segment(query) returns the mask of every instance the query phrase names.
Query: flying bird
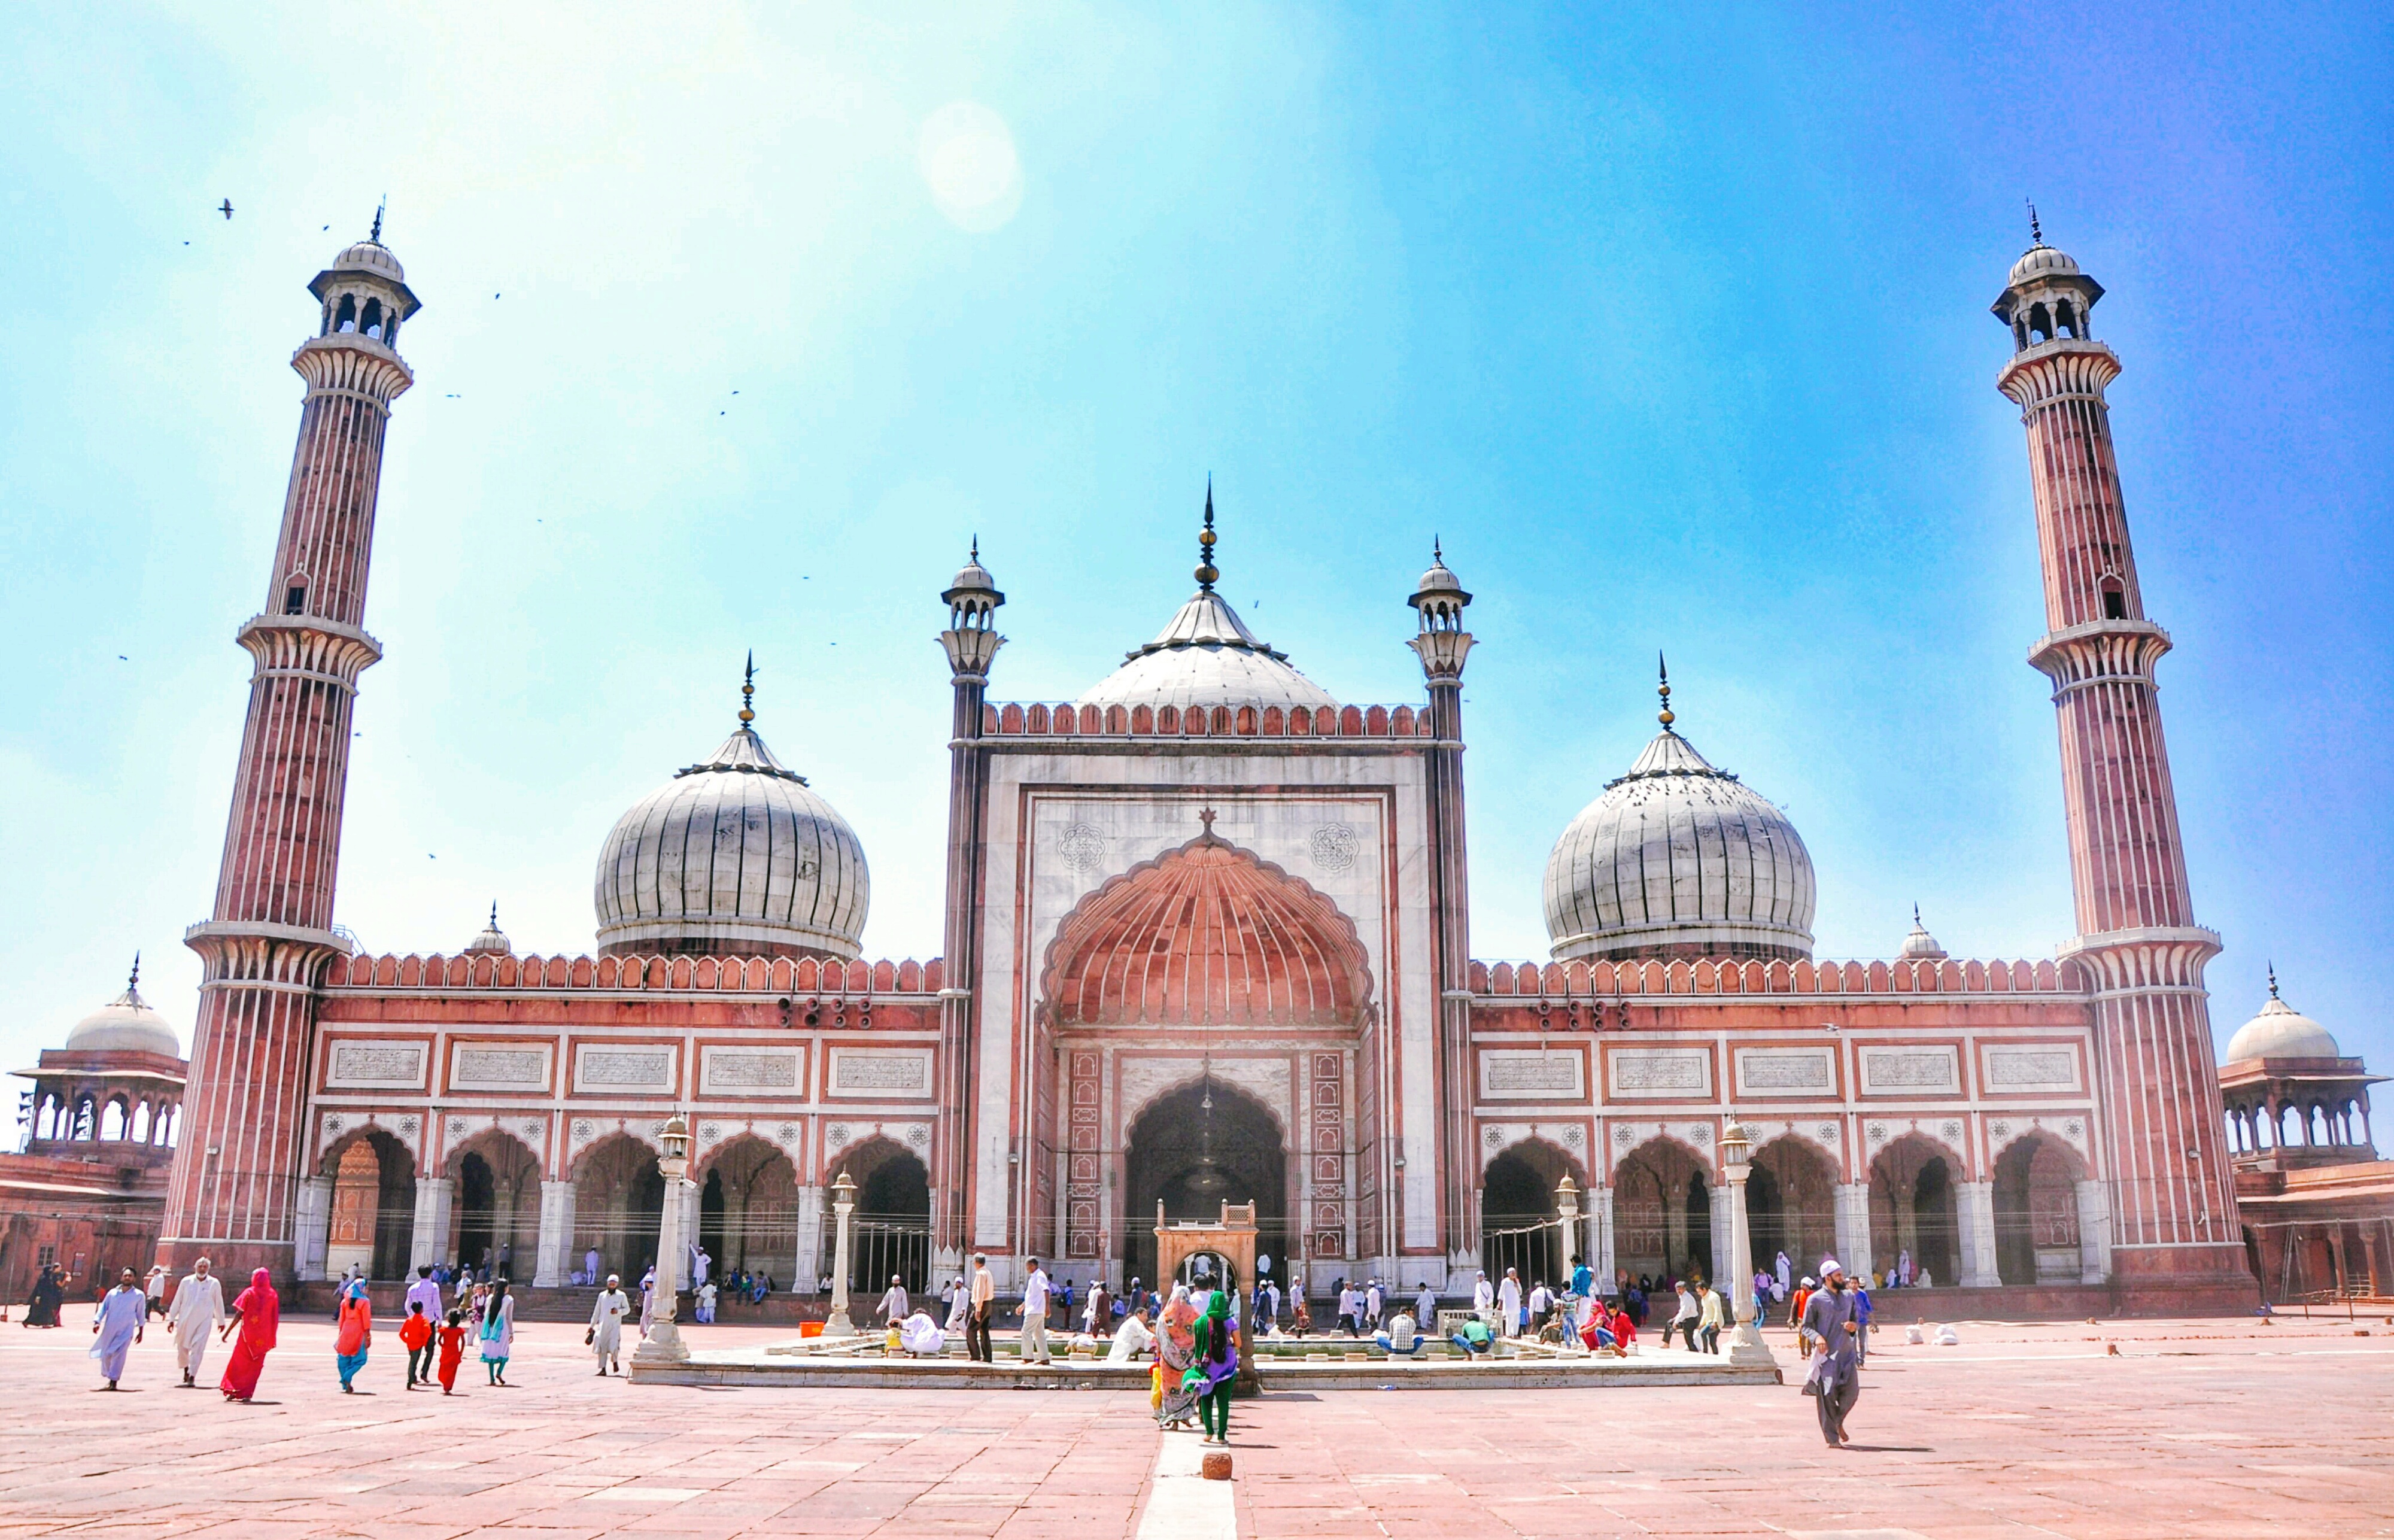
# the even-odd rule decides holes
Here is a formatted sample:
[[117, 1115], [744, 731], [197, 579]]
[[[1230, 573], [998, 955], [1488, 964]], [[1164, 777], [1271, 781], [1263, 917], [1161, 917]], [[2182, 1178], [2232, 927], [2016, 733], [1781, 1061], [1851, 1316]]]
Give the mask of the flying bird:
[[221, 204], [218, 210], [228, 221], [232, 217], [235, 211], [228, 197]]

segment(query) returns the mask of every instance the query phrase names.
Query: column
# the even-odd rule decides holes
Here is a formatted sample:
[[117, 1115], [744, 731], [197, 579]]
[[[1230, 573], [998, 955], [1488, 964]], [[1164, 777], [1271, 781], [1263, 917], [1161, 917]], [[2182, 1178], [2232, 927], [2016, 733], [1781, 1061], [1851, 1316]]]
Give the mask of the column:
[[1590, 1210], [1586, 1218], [1586, 1247], [1584, 1254], [1590, 1258], [1590, 1265], [1596, 1275], [1599, 1295], [1609, 1295], [1612, 1287], [1617, 1263], [1614, 1246], [1613, 1195], [1609, 1185], [1598, 1185], [1591, 1190]]
[[801, 1293], [812, 1293], [823, 1273], [820, 1252], [824, 1195], [821, 1186], [804, 1186], [797, 1190], [796, 1224], [794, 1288]]
[[326, 1278], [325, 1258], [328, 1245], [334, 1177], [327, 1175], [303, 1178], [299, 1183], [295, 1208], [295, 1273], [300, 1281], [318, 1281]]
[[455, 1184], [452, 1178], [420, 1177], [416, 1178], [409, 1270], [441, 1261], [445, 1256], [454, 1204]]
[[[1873, 1256], [1868, 1181], [1837, 1184], [1834, 1191], [1834, 1233], [1838, 1257], [1851, 1277], [1867, 1280], [1875, 1262]], [[1790, 1257], [1796, 1275], [1815, 1274], [1820, 1259], [1812, 1257]]]
[[679, 1230], [680, 1244], [675, 1257], [674, 1275], [677, 1290], [691, 1287], [691, 1247], [698, 1243], [702, 1190], [698, 1184], [684, 1179], [678, 1183]]
[[1755, 1296], [1746, 1187], [1750, 1165], [1742, 1163], [1730, 1167], [1729, 1196], [1730, 1246], [1736, 1260], [1729, 1270], [1731, 1323], [1725, 1355], [1733, 1367], [1776, 1365], [1775, 1357], [1762, 1338], [1757, 1322], [1757, 1302]]
[[1961, 1254], [1961, 1285], [1966, 1287], [1998, 1287], [2000, 1281], [1996, 1266], [1992, 1181], [1956, 1183], [1956, 1207]]
[[1749, 1272], [1750, 1264], [1733, 1255], [1730, 1197], [1726, 1182], [1714, 1184], [1709, 1192], [1709, 1223], [1712, 1261], [1708, 1275], [1709, 1281], [1717, 1285], [1735, 1275], [1742, 1262]]
[[2080, 1233], [2082, 1283], [2099, 1284], [2109, 1282], [2111, 1269], [2111, 1218], [2109, 1183], [2092, 1178], [2074, 1182]]
[[564, 1287], [576, 1265], [572, 1253], [575, 1222], [576, 1183], [569, 1180], [543, 1180], [540, 1184], [540, 1209], [534, 1286], [547, 1288]]

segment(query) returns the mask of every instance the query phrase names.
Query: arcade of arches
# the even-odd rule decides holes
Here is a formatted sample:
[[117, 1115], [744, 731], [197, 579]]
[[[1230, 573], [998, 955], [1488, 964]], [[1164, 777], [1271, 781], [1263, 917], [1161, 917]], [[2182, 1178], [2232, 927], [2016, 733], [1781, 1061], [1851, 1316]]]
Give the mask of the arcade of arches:
[[510, 1134], [488, 1129], [450, 1155], [445, 1173], [454, 1183], [450, 1233], [443, 1253], [472, 1268], [489, 1265], [495, 1275], [521, 1279], [537, 1245], [540, 1175], [534, 1152]]
[[1616, 1267], [1633, 1278], [1711, 1277], [1713, 1250], [1710, 1169], [1688, 1147], [1671, 1139], [1654, 1139], [1638, 1147], [1618, 1163], [1612, 1179], [1614, 1262]]
[[[848, 1288], [866, 1300], [878, 1296], [895, 1276], [913, 1295], [932, 1287], [928, 1168], [918, 1154], [888, 1138], [876, 1136], [833, 1161], [830, 1169], [844, 1172], [856, 1186], [856, 1208], [851, 1218]], [[836, 1263], [836, 1217], [827, 1203], [822, 1218], [818, 1255], [822, 1277], [828, 1278]]]
[[601, 1274], [615, 1272], [628, 1283], [638, 1279], [654, 1261], [664, 1197], [664, 1178], [653, 1148], [631, 1135], [617, 1132], [593, 1144], [582, 1155], [575, 1169], [574, 1213], [577, 1249], [598, 1251]]
[[1915, 1271], [1926, 1270], [1933, 1282], [1952, 1284], [1961, 1281], [1956, 1186], [1948, 1156], [1940, 1147], [1917, 1134], [1908, 1134], [1885, 1148], [1872, 1162], [1869, 1193], [1872, 1257], [1882, 1270], [1892, 1271], [1906, 1256]]

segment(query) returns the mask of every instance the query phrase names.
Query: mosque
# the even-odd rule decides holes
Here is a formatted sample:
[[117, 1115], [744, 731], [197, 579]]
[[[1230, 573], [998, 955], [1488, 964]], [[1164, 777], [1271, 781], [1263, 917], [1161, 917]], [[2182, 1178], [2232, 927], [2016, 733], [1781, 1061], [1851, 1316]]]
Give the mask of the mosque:
[[[2071, 1310], [2240, 1309], [2256, 1290], [2394, 1275], [2394, 1201], [2347, 1197], [2291, 1219], [2334, 1233], [2322, 1248], [2256, 1232], [2239, 1212], [2314, 1201], [2320, 1182], [2392, 1188], [2366, 1132], [2366, 1070], [2274, 998], [2216, 1066], [2203, 971], [2219, 939], [2194, 920], [2153, 679], [2170, 637], [2145, 613], [2103, 396], [2120, 362], [2087, 329], [2101, 285], [2038, 238], [1993, 307], [2015, 346], [1996, 382], [2026, 426], [2048, 629], [2029, 653], [2058, 709], [2076, 932], [2050, 958], [1959, 960], [1918, 926], [1881, 960], [1815, 959], [1813, 859], [1787, 814], [1682, 733], [1664, 679], [1657, 731], [1559, 835], [1542, 879], [1550, 957], [1491, 963], [1470, 951], [1462, 689], [1472, 596], [1439, 552], [1404, 603], [1423, 694], [1380, 704], [1344, 700], [1250, 629], [1227, 599], [1209, 494], [1191, 591], [1150, 638], [1071, 702], [995, 697], [1003, 594], [977, 551], [940, 593], [953, 703], [943, 954], [924, 963], [860, 955], [872, 891], [864, 841], [760, 732], [751, 684], [727, 735], [631, 804], [597, 848], [594, 944], [586, 955], [523, 955], [492, 922], [454, 953], [364, 955], [333, 919], [356, 682], [382, 650], [362, 625], [384, 433], [412, 375], [395, 346], [419, 304], [378, 230], [314, 279], [321, 326], [292, 359], [308, 388], [264, 606], [238, 632], [255, 670], [214, 911], [186, 936], [206, 967], [156, 1252], [178, 1270], [204, 1251], [232, 1276], [258, 1264], [300, 1280], [485, 1257], [541, 1288], [646, 1263], [668, 1201], [721, 1268], [811, 1289], [830, 1269], [829, 1190], [856, 1190], [855, 1281], [953, 1275], [978, 1250], [1007, 1283], [1036, 1255], [1065, 1277], [1153, 1275], [1153, 1223], [1251, 1200], [1275, 1266], [1320, 1289], [1347, 1275], [1457, 1289], [1493, 1262], [1558, 1273], [1557, 1187], [1576, 1184], [1584, 1230], [1568, 1240], [1599, 1272], [1680, 1274], [1730, 1265], [1718, 1139], [1733, 1113], [1757, 1145], [1749, 1190], [1756, 1257], [1839, 1256], [1860, 1272], [1906, 1260], [1937, 1285], [2046, 1295]], [[111, 1083], [43, 1071], [32, 1150], [78, 1146]], [[661, 1126], [680, 1111], [694, 1130], [691, 1179], [668, 1195], [656, 1163]]]

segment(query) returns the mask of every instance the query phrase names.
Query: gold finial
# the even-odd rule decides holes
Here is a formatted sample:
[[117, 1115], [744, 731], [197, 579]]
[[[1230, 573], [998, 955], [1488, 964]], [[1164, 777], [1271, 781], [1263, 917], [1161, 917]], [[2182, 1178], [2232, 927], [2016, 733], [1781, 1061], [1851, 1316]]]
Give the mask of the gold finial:
[[1204, 527], [1200, 535], [1200, 562], [1193, 573], [1202, 590], [1209, 592], [1220, 575], [1213, 559], [1213, 550], [1217, 539], [1214, 527], [1215, 517], [1211, 481], [1209, 473], [1204, 516]]
[[1661, 705], [1657, 719], [1667, 731], [1677, 718], [1669, 704], [1671, 691], [1667, 676], [1667, 662], [1658, 651], [1658, 666], [1660, 677], [1658, 691]]
[[748, 654], [742, 691], [743, 705], [737, 717], [744, 729], [756, 719], [753, 705], [755, 667], [752, 649]]

